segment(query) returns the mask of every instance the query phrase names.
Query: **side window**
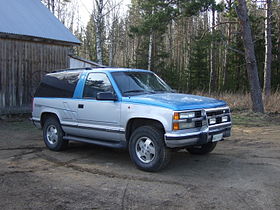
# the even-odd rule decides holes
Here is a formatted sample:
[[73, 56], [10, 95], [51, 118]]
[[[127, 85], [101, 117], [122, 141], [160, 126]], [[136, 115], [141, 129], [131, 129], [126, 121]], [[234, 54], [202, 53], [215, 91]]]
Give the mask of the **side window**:
[[105, 73], [90, 73], [87, 78], [84, 89], [83, 93], [83, 97], [86, 98], [92, 98], [96, 99], [97, 93], [102, 92], [113, 92], [113, 88], [110, 81]]
[[44, 77], [35, 93], [35, 97], [49, 97], [68, 98], [72, 98], [78, 81], [79, 80], [80, 72], [57, 72], [59, 73], [54, 73], [48, 74]]

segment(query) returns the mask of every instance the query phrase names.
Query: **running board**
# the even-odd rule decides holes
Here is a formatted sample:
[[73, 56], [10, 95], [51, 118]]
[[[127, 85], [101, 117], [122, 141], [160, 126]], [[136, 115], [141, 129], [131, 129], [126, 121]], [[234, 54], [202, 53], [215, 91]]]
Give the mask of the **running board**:
[[93, 144], [102, 146], [114, 148], [121, 149], [127, 148], [127, 143], [124, 141], [112, 141], [96, 140], [87, 138], [72, 136], [71, 136], [68, 135], [63, 137], [64, 140], [68, 140], [81, 142]]

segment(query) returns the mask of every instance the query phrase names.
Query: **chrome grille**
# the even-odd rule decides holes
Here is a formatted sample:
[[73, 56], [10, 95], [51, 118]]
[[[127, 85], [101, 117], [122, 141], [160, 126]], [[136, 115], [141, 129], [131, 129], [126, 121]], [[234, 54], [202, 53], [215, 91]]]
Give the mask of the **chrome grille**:
[[[206, 114], [208, 122], [208, 125], [211, 126], [224, 123], [228, 123], [232, 121], [231, 120], [230, 111], [228, 107], [223, 107], [225, 108], [208, 109], [208, 111], [206, 108]], [[224, 119], [227, 118], [227, 120]]]

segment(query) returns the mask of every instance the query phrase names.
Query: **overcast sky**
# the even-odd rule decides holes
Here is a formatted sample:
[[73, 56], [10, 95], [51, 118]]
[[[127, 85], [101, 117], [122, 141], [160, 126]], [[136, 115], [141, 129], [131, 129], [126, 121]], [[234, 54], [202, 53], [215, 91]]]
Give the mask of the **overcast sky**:
[[[93, 1], [95, 0], [80, 0], [78, 1], [79, 5], [78, 4], [81, 18], [81, 23], [82, 21], [83, 26], [87, 26], [86, 25], [89, 20], [90, 15], [93, 9]], [[120, 3], [121, 8], [121, 12], [124, 13], [128, 10], [128, 6], [131, 2], [131, 0], [114, 0], [115, 2]]]
[[[93, 9], [93, 2], [96, 0], [77, 0], [79, 8], [81, 20], [82, 25], [85, 26], [86, 26], [89, 20], [90, 15]], [[124, 14], [128, 9], [129, 4], [130, 6], [131, 0], [107, 0], [109, 1], [114, 1], [118, 3], [120, 3], [121, 9], [121, 11], [120, 12]], [[217, 3], [221, 2], [223, 0], [216, 0]], [[106, 0], [104, 1], [105, 3], [106, 1]]]

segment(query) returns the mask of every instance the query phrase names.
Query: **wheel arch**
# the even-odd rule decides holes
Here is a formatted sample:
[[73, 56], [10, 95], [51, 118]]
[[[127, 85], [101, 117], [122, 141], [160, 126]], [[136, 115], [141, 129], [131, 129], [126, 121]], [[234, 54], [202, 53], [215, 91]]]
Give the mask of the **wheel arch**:
[[142, 126], [151, 126], [161, 130], [165, 133], [165, 129], [163, 123], [158, 120], [149, 118], [135, 117], [136, 118], [132, 118], [127, 122], [125, 132], [125, 136], [127, 141], [129, 141], [130, 137], [134, 130]]
[[44, 113], [43, 111], [40, 117], [40, 122], [42, 129], [43, 127], [45, 122], [48, 117], [52, 117], [58, 120], [59, 124], [60, 122], [60, 120], [57, 114], [53, 112], [45, 111]]

